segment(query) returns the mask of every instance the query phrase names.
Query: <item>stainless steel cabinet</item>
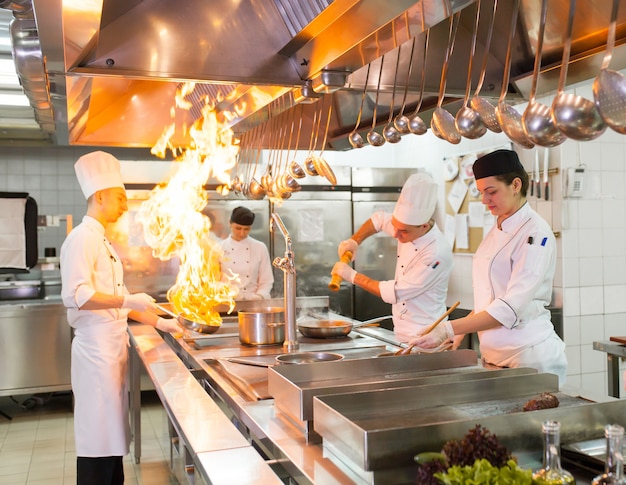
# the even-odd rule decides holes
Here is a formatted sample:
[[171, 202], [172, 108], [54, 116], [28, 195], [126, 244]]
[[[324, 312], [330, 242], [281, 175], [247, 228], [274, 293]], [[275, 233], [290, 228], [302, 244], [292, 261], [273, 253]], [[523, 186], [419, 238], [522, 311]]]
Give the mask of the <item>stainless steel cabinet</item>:
[[66, 390], [71, 389], [70, 378], [71, 330], [66, 319], [66, 309], [60, 304], [33, 303], [24, 305], [10, 304], [0, 306], [0, 395], [15, 395]]

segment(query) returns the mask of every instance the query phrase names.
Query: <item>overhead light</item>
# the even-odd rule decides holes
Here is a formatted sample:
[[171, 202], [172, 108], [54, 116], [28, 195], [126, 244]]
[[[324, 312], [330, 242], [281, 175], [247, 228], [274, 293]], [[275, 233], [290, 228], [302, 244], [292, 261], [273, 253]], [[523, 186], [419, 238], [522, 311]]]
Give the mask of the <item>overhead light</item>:
[[0, 93], [0, 106], [30, 106], [30, 103], [27, 97], [23, 94], [12, 94]]

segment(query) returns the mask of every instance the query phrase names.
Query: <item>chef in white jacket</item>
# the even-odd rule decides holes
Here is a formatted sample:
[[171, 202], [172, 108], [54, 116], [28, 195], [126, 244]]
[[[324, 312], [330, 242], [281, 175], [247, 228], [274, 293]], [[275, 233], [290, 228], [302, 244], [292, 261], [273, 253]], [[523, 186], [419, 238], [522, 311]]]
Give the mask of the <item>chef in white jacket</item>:
[[96, 150], [83, 156], [75, 163], [75, 171], [82, 191], [88, 202], [87, 213], [80, 224], [72, 230], [61, 247], [60, 258], [63, 303], [67, 308], [67, 318], [74, 331], [71, 359], [71, 379], [74, 398], [74, 425], [77, 460], [77, 484], [82, 485], [118, 485], [124, 482], [122, 459], [129, 451], [130, 434], [128, 416], [128, 391], [127, 372], [128, 350], [127, 317], [167, 332], [180, 331], [175, 320], [161, 318], [150, 310], [158, 311], [151, 296], [144, 293], [130, 294], [124, 284], [122, 262], [105, 235], [107, 225], [116, 221], [127, 209], [127, 200], [118, 160], [110, 154]]
[[268, 249], [264, 243], [253, 238], [249, 235], [256, 215], [246, 207], [239, 206], [232, 211], [230, 219], [230, 235], [224, 240], [219, 243], [223, 253], [220, 264], [222, 273], [225, 278], [231, 275], [238, 275], [239, 282], [237, 300], [254, 300], [269, 299], [274, 280]]
[[473, 273], [474, 311], [466, 317], [441, 323], [431, 332], [411, 341], [418, 347], [432, 348], [449, 339], [460, 340], [458, 336], [472, 332], [478, 332], [481, 356], [486, 362], [504, 367], [529, 367], [558, 375], [561, 387], [565, 382], [567, 365], [564, 343], [555, 332], [547, 307], [552, 297], [552, 287], [556, 264], [556, 242], [550, 226], [527, 204], [528, 175], [513, 150], [497, 150], [478, 159], [473, 167], [477, 187], [482, 196], [482, 201], [498, 220], [480, 244], [473, 258]]
[[433, 219], [437, 201], [438, 186], [427, 173], [415, 173], [407, 179], [392, 213], [377, 211], [347, 240], [340, 243], [338, 253], [340, 260], [348, 250], [355, 259], [359, 246], [365, 239], [381, 231], [398, 240], [396, 269], [394, 280], [379, 281], [357, 272], [345, 262], [337, 262], [331, 272], [377, 296], [392, 306], [394, 333], [397, 340], [406, 342], [417, 335], [421, 330], [445, 313], [448, 284], [452, 266], [452, 250]]

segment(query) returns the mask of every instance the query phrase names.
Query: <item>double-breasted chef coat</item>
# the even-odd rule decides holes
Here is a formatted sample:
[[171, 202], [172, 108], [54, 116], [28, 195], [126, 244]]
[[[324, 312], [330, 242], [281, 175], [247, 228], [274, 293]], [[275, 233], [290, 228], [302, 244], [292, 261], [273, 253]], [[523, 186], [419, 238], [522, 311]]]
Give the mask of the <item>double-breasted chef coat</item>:
[[221, 262], [221, 269], [224, 274], [231, 272], [239, 276], [239, 292], [237, 299], [245, 300], [258, 298], [269, 299], [274, 280], [268, 249], [264, 243], [249, 236], [240, 241], [236, 241], [230, 236], [219, 243], [223, 251]]
[[118, 295], [129, 294], [123, 282], [123, 268], [119, 257], [105, 236], [105, 228], [94, 218], [86, 215], [80, 224], [70, 233], [61, 247], [60, 262], [62, 281], [62, 300], [67, 309], [68, 322], [74, 329], [71, 360], [71, 379], [75, 402], [74, 418], [76, 454], [80, 457], [124, 456], [129, 453], [130, 433], [128, 410], [128, 381], [127, 372], [128, 358], [127, 309], [82, 310], [78, 309], [97, 292]]
[[[425, 327], [431, 324], [446, 312], [446, 300], [449, 280], [452, 269], [452, 252], [450, 246], [435, 224], [426, 234], [408, 243], [398, 242], [395, 275], [393, 280], [380, 281], [379, 286], [382, 300], [391, 304], [395, 338], [406, 343]], [[376, 231], [385, 233], [393, 237], [394, 228], [391, 222], [392, 214], [382, 211], [376, 211], [370, 218]]]
[[517, 212], [502, 222], [500, 230], [495, 224], [479, 246], [473, 258], [474, 312], [486, 311], [500, 323], [501, 327], [478, 332], [481, 356], [488, 362], [499, 366], [537, 368], [540, 372], [557, 373], [561, 385], [565, 382], [567, 363], [564, 351], [565, 345], [555, 332], [547, 306], [552, 300], [552, 287], [556, 264], [556, 241], [550, 226], [526, 203]]

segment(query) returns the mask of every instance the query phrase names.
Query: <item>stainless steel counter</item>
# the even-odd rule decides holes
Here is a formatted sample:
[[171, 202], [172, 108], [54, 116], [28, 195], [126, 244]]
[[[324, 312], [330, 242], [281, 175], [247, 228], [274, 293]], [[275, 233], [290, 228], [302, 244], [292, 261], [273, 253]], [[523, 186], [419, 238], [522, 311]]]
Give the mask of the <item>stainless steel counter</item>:
[[20, 300], [0, 303], [0, 378], [0, 396], [30, 394], [44, 392], [68, 391], [71, 387], [70, 376], [71, 328], [66, 321], [66, 310], [62, 304], [47, 302], [40, 300]]
[[[287, 483], [330, 485], [341, 484], [406, 483], [413, 478], [404, 471], [385, 470], [365, 471], [346, 460], [345, 454], [308, 437], [299, 424], [277, 408], [274, 399], [266, 398], [253, 386], [255, 378], [268, 371], [263, 367], [230, 363], [249, 370], [233, 371], [223, 364], [225, 359], [236, 357], [249, 360], [271, 362], [275, 355], [282, 353], [282, 347], [249, 347], [241, 345], [236, 337], [205, 339], [199, 347], [198, 340], [165, 335], [163, 339], [153, 328], [137, 325], [130, 327], [131, 339], [136, 350], [135, 369], [139, 360], [146, 366], [180, 439], [189, 448], [184, 452], [191, 456], [192, 469], [209, 483], [227, 483], [222, 477], [228, 477], [229, 483], [271, 483], [282, 478]], [[301, 338], [299, 351], [327, 350], [356, 355], [365, 352], [378, 353], [381, 348], [381, 341], [365, 334], [374, 334], [393, 342], [393, 334], [385, 329], [356, 329], [345, 339], [313, 341]], [[246, 469], [247, 481], [235, 481], [227, 471], [240, 459], [245, 466], [236, 466], [237, 471]], [[135, 418], [135, 455], [138, 460], [140, 455], [137, 420]], [[523, 461], [542, 459], [540, 450], [534, 454], [529, 454]], [[589, 483], [589, 476], [577, 475], [578, 483]], [[138, 410], [137, 389], [134, 385], [134, 409]], [[266, 472], [271, 479], [258, 480]], [[219, 436], [214, 435], [216, 427], [220, 428]], [[394, 345], [390, 344], [385, 348], [392, 349]]]
[[626, 358], [626, 346], [612, 341], [593, 341], [593, 349], [607, 353], [607, 366], [608, 388], [608, 394], [613, 397], [620, 398], [621, 391], [620, 384], [620, 361]]

